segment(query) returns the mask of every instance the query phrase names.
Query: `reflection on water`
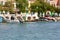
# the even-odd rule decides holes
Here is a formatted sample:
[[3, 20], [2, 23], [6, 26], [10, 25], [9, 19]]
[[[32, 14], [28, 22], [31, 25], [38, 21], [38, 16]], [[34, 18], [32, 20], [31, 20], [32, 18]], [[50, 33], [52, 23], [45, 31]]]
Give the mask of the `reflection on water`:
[[22, 23], [24, 24], [16, 23], [0, 23], [0, 40], [60, 40], [60, 22], [33, 22], [29, 23]]

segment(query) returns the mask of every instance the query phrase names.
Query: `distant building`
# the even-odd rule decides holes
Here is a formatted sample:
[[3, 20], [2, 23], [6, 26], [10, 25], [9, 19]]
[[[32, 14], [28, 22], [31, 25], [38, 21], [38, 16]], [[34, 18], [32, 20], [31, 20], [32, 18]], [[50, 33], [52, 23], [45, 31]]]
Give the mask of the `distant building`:
[[60, 0], [58, 0], [57, 5], [60, 9]]
[[27, 1], [33, 3], [35, 0], [29, 0]]
[[0, 0], [0, 4], [3, 4], [4, 6], [5, 2], [10, 1], [15, 1], [13, 0]]
[[60, 6], [60, 0], [45, 0], [45, 2], [49, 3], [51, 5], [56, 7]]
[[30, 1], [36, 1], [34, 0], [27, 0]]
[[13, 5], [14, 6], [13, 10], [15, 11], [16, 9], [16, 4], [15, 0], [0, 0], [0, 5], [3, 5], [2, 8], [6, 7], [5, 8], [7, 7], [4, 6], [6, 2], [10, 1]]

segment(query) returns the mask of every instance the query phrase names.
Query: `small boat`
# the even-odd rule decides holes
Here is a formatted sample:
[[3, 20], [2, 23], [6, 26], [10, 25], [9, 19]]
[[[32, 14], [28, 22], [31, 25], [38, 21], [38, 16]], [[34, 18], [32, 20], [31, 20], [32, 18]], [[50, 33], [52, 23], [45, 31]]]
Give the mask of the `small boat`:
[[15, 17], [11, 17], [9, 20], [9, 16], [8, 18], [5, 18], [4, 21], [8, 23], [23, 23], [24, 22], [23, 18], [19, 17], [17, 17], [17, 20]]
[[45, 19], [49, 20], [47, 21], [51, 20], [57, 22], [56, 18], [52, 17], [45, 17]]

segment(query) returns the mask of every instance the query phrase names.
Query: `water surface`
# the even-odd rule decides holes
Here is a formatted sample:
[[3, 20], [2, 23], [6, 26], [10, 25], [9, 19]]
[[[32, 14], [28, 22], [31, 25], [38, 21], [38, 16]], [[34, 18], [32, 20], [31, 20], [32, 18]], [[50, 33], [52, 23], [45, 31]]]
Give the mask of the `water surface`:
[[60, 22], [33, 22], [29, 23], [22, 23], [24, 24], [16, 23], [0, 23], [0, 40], [60, 40]]

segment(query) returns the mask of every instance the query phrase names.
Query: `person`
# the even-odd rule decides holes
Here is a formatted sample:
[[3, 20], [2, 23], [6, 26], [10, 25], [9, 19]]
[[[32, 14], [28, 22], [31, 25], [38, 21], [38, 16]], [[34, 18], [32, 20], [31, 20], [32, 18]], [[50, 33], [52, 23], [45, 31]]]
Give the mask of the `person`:
[[50, 16], [48, 12], [45, 16], [45, 17], [49, 17]]

